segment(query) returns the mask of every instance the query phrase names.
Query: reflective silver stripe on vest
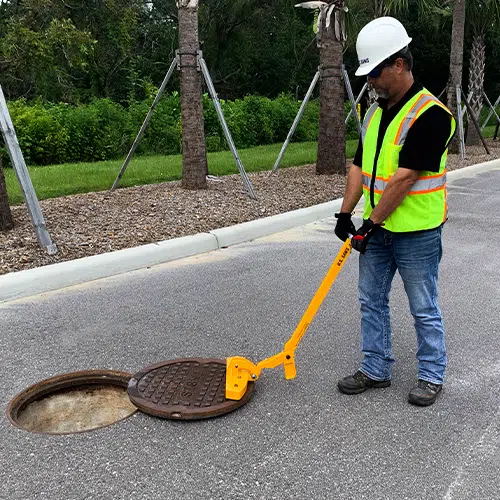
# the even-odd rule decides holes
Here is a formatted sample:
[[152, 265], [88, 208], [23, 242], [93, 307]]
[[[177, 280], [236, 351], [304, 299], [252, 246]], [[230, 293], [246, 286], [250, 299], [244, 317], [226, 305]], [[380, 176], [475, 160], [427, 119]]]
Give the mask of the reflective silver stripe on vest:
[[[429, 192], [442, 188], [446, 185], [446, 173], [442, 175], [428, 177], [418, 180], [413, 184], [411, 189], [408, 194], [413, 194]], [[383, 192], [389, 182], [376, 177], [374, 185], [374, 192]], [[365, 188], [369, 190], [371, 180], [370, 176], [363, 174], [363, 184]]]
[[[376, 178], [374, 184], [374, 190], [375, 192], [379, 191], [383, 191], [387, 185], [387, 181], [382, 180]], [[366, 189], [370, 190], [371, 178], [371, 177], [365, 174], [363, 174], [363, 184]]]
[[363, 146], [365, 144], [364, 143], [369, 124], [375, 113], [379, 107], [378, 103], [374, 103], [369, 109], [367, 112], [363, 121], [362, 130], [362, 135], [361, 137], [362, 141]]
[[412, 194], [424, 192], [428, 192], [442, 188], [446, 185], [446, 172], [445, 174], [435, 177], [430, 177], [423, 179], [417, 180], [413, 185], [411, 189], [408, 194]]
[[432, 101], [439, 101], [433, 95], [425, 94], [420, 96], [420, 97], [412, 107], [404, 119], [397, 136], [396, 137], [396, 145], [403, 145], [406, 139], [408, 133], [412, 124], [418, 113], [425, 105]]

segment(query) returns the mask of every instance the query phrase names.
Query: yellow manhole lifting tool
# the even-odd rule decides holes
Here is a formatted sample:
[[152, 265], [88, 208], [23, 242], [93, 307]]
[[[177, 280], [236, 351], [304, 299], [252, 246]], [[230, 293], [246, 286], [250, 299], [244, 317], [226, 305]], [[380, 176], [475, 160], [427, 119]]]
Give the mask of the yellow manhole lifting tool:
[[282, 364], [284, 368], [284, 372], [286, 380], [293, 379], [296, 375], [296, 370], [294, 356], [297, 347], [331, 287], [351, 251], [351, 240], [347, 239], [339, 252], [292, 335], [285, 345], [283, 351], [256, 364], [243, 357], [237, 356], [227, 358], [226, 373], [226, 399], [240, 400], [246, 392], [248, 383], [258, 379], [263, 368], [274, 368]]

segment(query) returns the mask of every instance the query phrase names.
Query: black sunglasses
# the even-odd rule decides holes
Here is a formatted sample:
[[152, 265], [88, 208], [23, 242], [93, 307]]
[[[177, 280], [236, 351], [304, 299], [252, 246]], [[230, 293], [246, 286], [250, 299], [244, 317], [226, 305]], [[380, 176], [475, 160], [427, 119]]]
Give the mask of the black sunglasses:
[[367, 76], [374, 79], [379, 78], [384, 68], [390, 66], [395, 62], [391, 60], [386, 60], [381, 63], [372, 70], [369, 72]]
[[371, 78], [379, 78], [384, 68], [390, 66], [395, 63], [396, 60], [406, 55], [408, 51], [407, 47], [402, 50], [391, 56], [378, 65], [373, 70], [369, 72], [367, 76]]

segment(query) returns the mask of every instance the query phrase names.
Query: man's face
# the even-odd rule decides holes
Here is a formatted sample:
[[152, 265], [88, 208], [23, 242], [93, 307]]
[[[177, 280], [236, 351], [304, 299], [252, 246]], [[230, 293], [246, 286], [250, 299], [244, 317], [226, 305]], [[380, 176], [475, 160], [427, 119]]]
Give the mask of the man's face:
[[367, 80], [369, 85], [374, 88], [380, 98], [387, 99], [398, 93], [399, 84], [401, 72], [404, 70], [404, 61], [400, 58], [395, 61], [390, 63], [385, 62], [375, 68], [367, 76]]
[[[394, 74], [393, 70], [391, 66], [387, 66], [380, 69], [377, 77], [368, 75], [367, 80], [369, 85], [374, 88], [380, 98], [389, 99], [392, 93], [391, 90], [394, 83]], [[371, 74], [378, 74], [375, 71]]]

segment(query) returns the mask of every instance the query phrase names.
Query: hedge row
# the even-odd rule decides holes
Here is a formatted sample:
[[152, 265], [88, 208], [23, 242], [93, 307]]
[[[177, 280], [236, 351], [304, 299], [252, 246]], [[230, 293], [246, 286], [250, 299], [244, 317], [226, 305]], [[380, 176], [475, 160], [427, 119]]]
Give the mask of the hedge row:
[[[22, 99], [9, 102], [9, 108], [21, 148], [28, 165], [46, 165], [59, 163], [116, 159], [126, 155], [152, 103], [152, 99], [131, 103], [127, 108], [108, 99], [98, 99], [86, 105], [75, 106], [37, 101], [31, 102]], [[283, 95], [273, 100], [262, 97], [250, 96], [234, 101], [221, 101], [221, 105], [235, 144], [239, 148], [284, 142], [301, 103], [288, 95]], [[154, 113], [136, 154], [177, 154], [181, 152], [181, 123], [179, 94], [175, 92], [162, 98]], [[213, 103], [208, 95], [204, 95], [204, 113], [207, 150], [211, 152], [228, 149]], [[319, 103], [316, 99], [308, 104], [292, 140], [299, 142], [317, 140], [318, 128]], [[349, 120], [348, 137], [356, 137], [354, 121]], [[6, 160], [5, 147], [3, 153]]]

